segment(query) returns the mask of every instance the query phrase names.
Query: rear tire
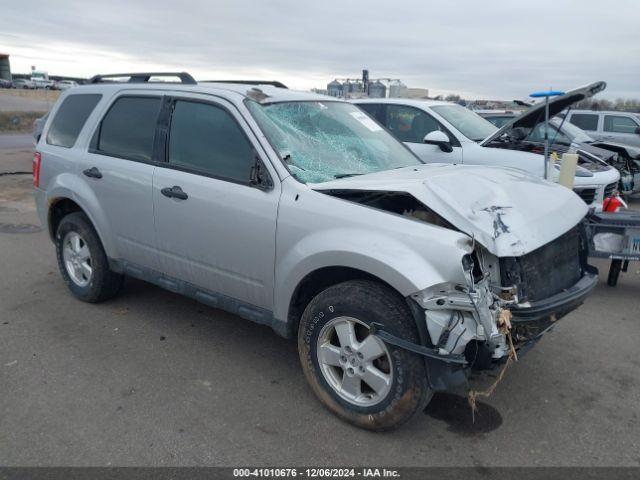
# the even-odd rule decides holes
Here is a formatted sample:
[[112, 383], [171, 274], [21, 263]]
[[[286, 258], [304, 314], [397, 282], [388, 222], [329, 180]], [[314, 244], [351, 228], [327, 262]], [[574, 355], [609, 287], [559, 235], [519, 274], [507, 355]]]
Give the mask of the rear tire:
[[384, 325], [385, 330], [402, 338], [419, 343], [415, 322], [404, 300], [395, 292], [382, 284], [366, 280], [355, 280], [338, 284], [323, 291], [310, 302], [303, 313], [298, 332], [298, 348], [303, 370], [314, 392], [323, 404], [342, 419], [359, 427], [378, 431], [396, 428], [412, 417], [415, 412], [423, 410], [434, 393], [428, 387], [424, 362], [420, 356], [385, 343], [368, 333], [370, 324], [374, 322]]
[[57, 258], [60, 271], [65, 282], [76, 298], [89, 303], [97, 303], [111, 298], [117, 294], [122, 287], [124, 276], [110, 270], [106, 254], [99, 238], [88, 217], [83, 212], [75, 212], [64, 217], [60, 222], [57, 229], [55, 240]]

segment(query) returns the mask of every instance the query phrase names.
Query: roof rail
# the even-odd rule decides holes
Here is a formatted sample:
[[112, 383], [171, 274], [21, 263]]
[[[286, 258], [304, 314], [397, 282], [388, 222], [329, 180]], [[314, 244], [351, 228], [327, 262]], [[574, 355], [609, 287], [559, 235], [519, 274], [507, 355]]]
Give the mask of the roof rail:
[[146, 72], [142, 73], [126, 73], [112, 74], [96, 75], [89, 79], [88, 84], [104, 83], [105, 78], [107, 80], [113, 78], [129, 77], [128, 83], [149, 83], [150, 78], [155, 77], [175, 77], [179, 78], [182, 84], [197, 84], [196, 80], [187, 72]]
[[205, 80], [200, 83], [224, 83], [235, 84], [258, 85], [270, 85], [275, 87], [280, 88], [288, 89], [288, 87], [282, 83], [278, 81], [273, 81], [251, 80]]

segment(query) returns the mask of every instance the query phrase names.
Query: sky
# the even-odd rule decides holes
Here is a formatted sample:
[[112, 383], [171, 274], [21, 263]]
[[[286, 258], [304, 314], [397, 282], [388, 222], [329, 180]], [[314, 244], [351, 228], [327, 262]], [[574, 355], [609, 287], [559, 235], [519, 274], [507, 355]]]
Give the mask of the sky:
[[491, 0], [412, 1], [286, 0], [129, 0], [30, 0], [26, 2], [0, 0], [0, 52], [10, 54], [12, 72], [27, 73], [32, 65], [51, 74], [88, 77], [97, 73], [143, 71], [186, 70], [198, 79], [275, 79], [297, 89], [323, 88], [334, 78], [359, 77], [363, 68], [369, 68], [371, 78], [399, 78], [410, 87], [428, 88], [432, 94], [460, 93], [464, 98], [525, 99], [530, 92], [550, 88], [566, 90], [598, 80], [605, 80], [609, 86], [600, 98], [640, 98], [640, 5], [638, 0], [581, 0], [538, 0], [534, 2]]

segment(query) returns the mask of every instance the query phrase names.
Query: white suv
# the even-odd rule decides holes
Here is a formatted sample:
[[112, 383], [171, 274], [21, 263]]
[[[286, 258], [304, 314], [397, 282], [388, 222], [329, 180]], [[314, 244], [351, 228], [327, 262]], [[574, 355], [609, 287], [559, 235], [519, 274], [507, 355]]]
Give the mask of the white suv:
[[[495, 126], [477, 114], [459, 105], [442, 101], [391, 98], [387, 99], [360, 99], [351, 101], [367, 112], [397, 138], [403, 142], [424, 161], [430, 163], [445, 163], [509, 167], [520, 169], [542, 178], [544, 177], [544, 156], [535, 153], [488, 147], [480, 144], [499, 130]], [[614, 168], [593, 164], [578, 167], [574, 182], [574, 189], [589, 206], [601, 211], [604, 198], [616, 190], [620, 176]], [[557, 178], [560, 171], [556, 170], [553, 177]]]

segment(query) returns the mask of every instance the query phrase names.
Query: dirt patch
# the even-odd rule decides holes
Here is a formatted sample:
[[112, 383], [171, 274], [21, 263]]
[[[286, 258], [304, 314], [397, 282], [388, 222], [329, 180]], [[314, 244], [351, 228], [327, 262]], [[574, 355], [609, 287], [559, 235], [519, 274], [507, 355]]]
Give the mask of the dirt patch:
[[47, 112], [37, 111], [0, 111], [0, 132], [12, 132], [27, 133], [33, 131], [33, 125], [35, 120], [45, 115]]

